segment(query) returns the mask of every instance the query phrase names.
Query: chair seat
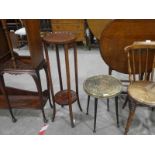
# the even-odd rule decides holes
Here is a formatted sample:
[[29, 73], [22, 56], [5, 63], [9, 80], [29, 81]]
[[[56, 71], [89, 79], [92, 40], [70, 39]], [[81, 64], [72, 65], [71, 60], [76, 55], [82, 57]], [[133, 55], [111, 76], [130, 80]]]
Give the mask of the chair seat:
[[23, 26], [23, 28], [21, 28], [15, 31], [15, 34], [21, 36], [25, 36], [26, 34], [26, 30]]
[[97, 75], [99, 76], [94, 76], [89, 78], [85, 80], [84, 85], [83, 84], [84, 89], [88, 95], [93, 96], [97, 98], [109, 98], [113, 97], [117, 95], [121, 92], [122, 88], [122, 86], [121, 82], [117, 79], [111, 76], [107, 75]]
[[137, 81], [129, 85], [128, 89], [128, 93], [131, 98], [143, 104], [149, 105], [151, 106], [155, 106], [155, 83], [150, 81]]

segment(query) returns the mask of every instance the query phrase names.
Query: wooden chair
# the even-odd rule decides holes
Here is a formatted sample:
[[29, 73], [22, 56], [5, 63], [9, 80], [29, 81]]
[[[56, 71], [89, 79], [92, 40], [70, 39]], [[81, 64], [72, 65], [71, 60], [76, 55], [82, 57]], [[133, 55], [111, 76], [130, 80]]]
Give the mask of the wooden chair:
[[129, 107], [130, 111], [125, 130], [125, 134], [127, 134], [131, 125], [131, 123], [134, 117], [137, 106], [151, 107], [155, 107], [155, 82], [153, 82], [154, 72], [155, 51], [155, 41], [137, 41], [139, 42], [134, 42], [132, 45], [125, 47], [125, 51], [127, 55], [128, 61], [128, 68], [130, 85], [128, 87]]
[[27, 40], [26, 31], [24, 24], [22, 20], [19, 20], [21, 24], [21, 27], [17, 29], [14, 33], [16, 37], [15, 36], [16, 40], [15, 39], [17, 47], [19, 50], [20, 48], [20, 47], [26, 44], [27, 44]]
[[[46, 123], [47, 121], [44, 110], [44, 107], [48, 99], [52, 109], [52, 106], [50, 96], [50, 87], [49, 80], [50, 76], [49, 74], [47, 62], [44, 58], [43, 50], [42, 45], [42, 40], [40, 36], [40, 25], [39, 20], [24, 20], [27, 33], [28, 42], [30, 54], [30, 56], [19, 56], [17, 53], [13, 52], [13, 50], [6, 26], [5, 20], [0, 20], [0, 40], [2, 44], [0, 44], [0, 108], [3, 109], [9, 109], [10, 112], [12, 117], [13, 122], [16, 122], [16, 119], [13, 114], [12, 109], [13, 108], [19, 109], [28, 108], [35, 109], [39, 109], [42, 111], [43, 117], [44, 122]], [[15, 88], [9, 88], [5, 86], [4, 75], [5, 73], [18, 75], [22, 74], [26, 74], [30, 75], [33, 79], [35, 83], [37, 88], [37, 92], [22, 90]], [[43, 91], [42, 90], [40, 75], [39, 73], [43, 68], [44, 70], [46, 75], [47, 83], [47, 89]]]

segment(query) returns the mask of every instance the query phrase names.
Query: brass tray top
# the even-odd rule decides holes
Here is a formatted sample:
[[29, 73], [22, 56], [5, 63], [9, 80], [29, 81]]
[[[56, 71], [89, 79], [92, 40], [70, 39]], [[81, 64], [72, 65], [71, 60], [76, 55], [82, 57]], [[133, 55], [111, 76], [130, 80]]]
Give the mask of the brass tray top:
[[111, 98], [119, 94], [120, 92], [121, 94], [122, 86], [121, 82], [117, 79], [111, 76], [107, 75], [98, 75], [96, 76], [91, 77], [87, 79], [86, 79], [83, 85], [84, 90], [85, 90], [88, 95], [93, 96], [97, 98]]

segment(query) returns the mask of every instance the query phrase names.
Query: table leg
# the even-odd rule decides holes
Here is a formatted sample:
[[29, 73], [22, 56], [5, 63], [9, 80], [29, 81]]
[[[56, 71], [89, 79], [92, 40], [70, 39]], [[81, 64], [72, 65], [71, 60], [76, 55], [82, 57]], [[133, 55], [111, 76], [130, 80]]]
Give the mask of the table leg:
[[68, 45], [66, 44], [64, 45], [65, 55], [65, 59], [66, 67], [67, 81], [67, 86], [68, 94], [69, 104], [68, 102], [70, 115], [71, 125], [72, 129], [74, 127], [73, 116], [72, 108], [71, 99], [71, 94], [70, 90], [71, 86], [70, 81], [70, 68], [69, 64], [68, 51]]
[[93, 131], [95, 134], [96, 130], [96, 121], [97, 113], [97, 109], [98, 99], [96, 97], [95, 99], [94, 112], [94, 129]]
[[87, 110], [86, 114], [88, 115], [89, 111], [89, 106], [90, 100], [90, 96], [88, 94], [87, 105]]
[[119, 127], [119, 120], [118, 107], [118, 96], [115, 97], [115, 102], [116, 114], [117, 123], [117, 127]]

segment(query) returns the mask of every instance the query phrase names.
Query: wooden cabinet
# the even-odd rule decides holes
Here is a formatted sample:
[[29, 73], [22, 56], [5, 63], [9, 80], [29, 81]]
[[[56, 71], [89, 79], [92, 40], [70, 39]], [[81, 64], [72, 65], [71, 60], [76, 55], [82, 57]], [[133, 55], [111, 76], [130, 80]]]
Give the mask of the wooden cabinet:
[[22, 27], [22, 24], [20, 20], [18, 19], [7, 19], [6, 21], [9, 32], [10, 30], [14, 30], [14, 31]]
[[73, 32], [76, 36], [77, 37], [77, 41], [81, 41], [85, 43], [86, 43], [85, 32], [85, 21], [82, 19], [51, 19], [51, 23], [52, 29], [53, 32], [62, 31], [69, 31]]

